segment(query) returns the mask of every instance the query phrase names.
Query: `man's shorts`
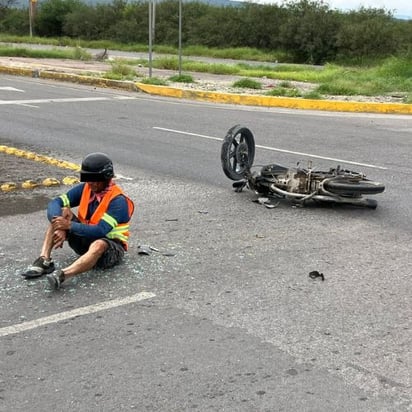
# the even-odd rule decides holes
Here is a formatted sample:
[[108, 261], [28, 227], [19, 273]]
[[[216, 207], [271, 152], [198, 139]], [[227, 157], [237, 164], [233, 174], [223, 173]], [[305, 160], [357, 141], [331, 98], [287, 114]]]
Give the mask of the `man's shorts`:
[[[122, 259], [124, 255], [125, 250], [123, 246], [120, 241], [110, 239], [106, 238], [102, 238], [108, 245], [109, 247], [99, 259], [95, 266], [101, 269], [107, 269], [112, 267], [119, 263]], [[67, 240], [71, 248], [79, 255], [83, 255], [88, 251], [91, 244], [94, 240], [79, 236], [69, 232]]]

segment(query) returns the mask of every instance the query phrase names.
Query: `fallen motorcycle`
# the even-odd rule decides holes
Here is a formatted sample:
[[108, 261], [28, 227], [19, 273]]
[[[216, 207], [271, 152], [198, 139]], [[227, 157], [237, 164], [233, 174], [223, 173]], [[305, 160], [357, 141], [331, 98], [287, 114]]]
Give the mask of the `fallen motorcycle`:
[[235, 181], [232, 186], [239, 192], [247, 187], [254, 191], [264, 199], [261, 203], [273, 208], [273, 200], [280, 199], [292, 200], [295, 204], [304, 205], [310, 202], [346, 204], [376, 209], [377, 205], [376, 199], [365, 198], [364, 195], [372, 195], [381, 193], [386, 189], [383, 184], [366, 179], [364, 174], [344, 169], [338, 166], [327, 171], [320, 171], [313, 168], [310, 161], [307, 168], [289, 168], [276, 164], [271, 164], [261, 167], [259, 171], [252, 171], [255, 153], [255, 139], [250, 129], [241, 125], [235, 125], [227, 133], [224, 139], [221, 150], [221, 160], [223, 171], [228, 178]]

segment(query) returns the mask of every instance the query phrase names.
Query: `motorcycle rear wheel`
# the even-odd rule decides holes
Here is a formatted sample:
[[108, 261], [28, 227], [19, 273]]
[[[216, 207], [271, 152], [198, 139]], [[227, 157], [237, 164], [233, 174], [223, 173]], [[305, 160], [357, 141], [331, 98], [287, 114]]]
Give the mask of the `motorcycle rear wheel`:
[[343, 180], [338, 179], [327, 182], [324, 187], [331, 192], [337, 194], [342, 195], [346, 195], [357, 194], [355, 195], [364, 194], [376, 194], [381, 193], [385, 190], [385, 186], [381, 183], [375, 182], [368, 180], [361, 180], [357, 182], [353, 181]]
[[234, 125], [227, 133], [224, 139], [221, 150], [221, 162], [224, 173], [229, 179], [237, 181], [246, 178], [246, 176], [253, 164], [255, 153], [255, 143], [253, 133], [246, 127], [239, 125]]

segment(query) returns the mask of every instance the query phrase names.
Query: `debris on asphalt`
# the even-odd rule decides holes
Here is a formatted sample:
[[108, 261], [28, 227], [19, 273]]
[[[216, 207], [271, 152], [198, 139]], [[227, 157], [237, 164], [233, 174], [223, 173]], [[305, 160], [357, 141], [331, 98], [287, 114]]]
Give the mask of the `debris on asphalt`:
[[312, 279], [315, 279], [320, 278], [323, 282], [325, 279], [324, 274], [317, 271], [312, 271], [309, 273], [309, 277]]
[[157, 248], [154, 247], [149, 245], [139, 245], [138, 248], [138, 254], [141, 255], [151, 255], [153, 251], [161, 254], [164, 256], [175, 256], [175, 253], [171, 251], [167, 250], [162, 251]]

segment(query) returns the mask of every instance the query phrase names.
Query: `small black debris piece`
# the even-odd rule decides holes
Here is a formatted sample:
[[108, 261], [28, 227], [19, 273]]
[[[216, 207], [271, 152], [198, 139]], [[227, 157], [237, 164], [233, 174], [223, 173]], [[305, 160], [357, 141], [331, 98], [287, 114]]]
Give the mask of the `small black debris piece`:
[[325, 279], [324, 274], [322, 273], [317, 272], [319, 271], [312, 271], [309, 273], [309, 277], [312, 279], [321, 278], [322, 281], [326, 280]]
[[247, 180], [240, 180], [242, 181], [237, 181], [232, 184], [232, 186], [235, 190], [235, 192], [242, 192], [242, 191], [247, 184]]

